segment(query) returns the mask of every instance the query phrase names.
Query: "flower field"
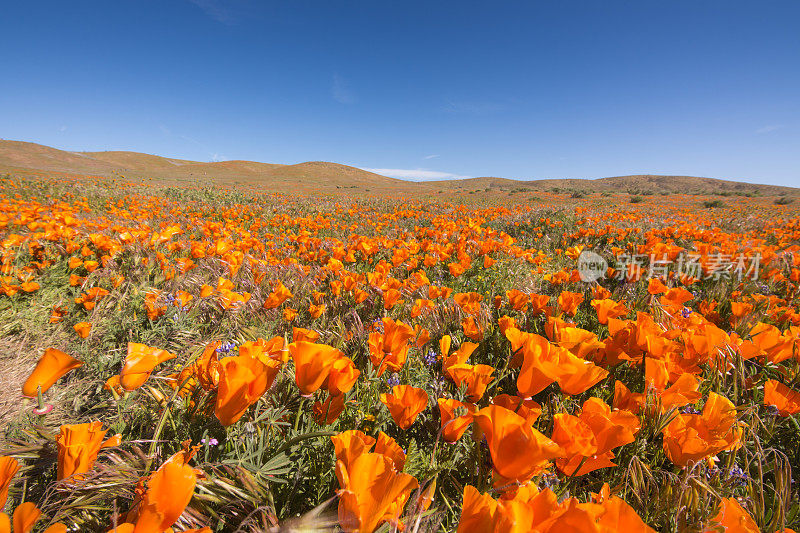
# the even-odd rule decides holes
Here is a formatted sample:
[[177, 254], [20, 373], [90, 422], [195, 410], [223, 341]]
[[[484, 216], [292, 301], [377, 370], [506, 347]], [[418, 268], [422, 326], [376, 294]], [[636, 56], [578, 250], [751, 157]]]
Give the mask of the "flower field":
[[468, 198], [448, 202], [419, 198], [294, 197], [247, 190], [165, 187], [117, 178], [4, 176], [0, 182], [0, 369], [0, 531], [234, 532], [288, 531], [635, 532], [779, 532], [800, 526], [800, 213], [790, 200], [741, 196], [714, 202], [708, 196], [600, 194], [584, 196], [542, 191], [511, 203]]

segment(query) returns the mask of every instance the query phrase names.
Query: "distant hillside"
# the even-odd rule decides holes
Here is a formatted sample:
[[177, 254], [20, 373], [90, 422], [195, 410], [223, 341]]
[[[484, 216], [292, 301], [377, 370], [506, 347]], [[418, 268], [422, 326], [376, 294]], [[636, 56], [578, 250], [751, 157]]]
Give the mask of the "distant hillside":
[[451, 186], [464, 190], [475, 190], [484, 189], [521, 192], [525, 190], [559, 192], [579, 191], [585, 193], [621, 193], [644, 194], [665, 192], [675, 194], [706, 193], [723, 193], [738, 194], [755, 193], [763, 195], [799, 194], [800, 189], [782, 186], [748, 183], [701, 177], [656, 175], [633, 175], [593, 179], [545, 179], [524, 181], [493, 177], [472, 178], [463, 180], [428, 182], [441, 187]]
[[300, 181], [306, 188], [323, 191], [339, 188], [374, 187], [378, 190], [407, 187], [407, 182], [365, 171], [354, 167], [328, 162], [308, 162], [292, 165], [274, 164], [246, 161], [200, 162], [168, 158], [143, 153], [120, 151], [92, 152], [69, 152], [33, 143], [14, 141], [0, 141], [0, 171], [23, 171], [38, 170], [104, 176], [119, 174], [129, 178], [158, 178], [166, 183], [191, 183], [208, 185], [216, 182], [226, 184], [246, 184], [255, 186], [272, 187], [280, 191], [291, 192]]
[[699, 177], [644, 175], [611, 177], [598, 179], [548, 179], [524, 181], [495, 177], [483, 177], [460, 180], [428, 182], [411, 182], [387, 177], [350, 166], [329, 162], [315, 161], [289, 165], [237, 160], [218, 162], [198, 162], [127, 151], [78, 152], [64, 151], [35, 143], [0, 140], [0, 172], [56, 172], [103, 176], [121, 175], [127, 178], [149, 178], [164, 184], [207, 186], [217, 184], [243, 186], [255, 189], [289, 193], [319, 192], [326, 193], [339, 192], [381, 194], [386, 193], [422, 195], [445, 199], [457, 199], [468, 194], [486, 193], [500, 200], [527, 192], [656, 194], [660, 193], [735, 194], [755, 194], [767, 196], [786, 194], [800, 196], [800, 189], [780, 186], [754, 184]]

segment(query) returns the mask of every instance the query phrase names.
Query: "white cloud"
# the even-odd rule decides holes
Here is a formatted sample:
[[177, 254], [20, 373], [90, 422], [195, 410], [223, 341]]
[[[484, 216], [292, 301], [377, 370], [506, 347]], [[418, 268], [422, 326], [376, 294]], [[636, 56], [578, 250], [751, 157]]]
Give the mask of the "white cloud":
[[230, 11], [223, 6], [222, 2], [215, 0], [191, 0], [189, 1], [199, 7], [205, 14], [221, 23], [228, 25], [232, 24], [234, 22], [234, 18]]
[[755, 131], [756, 134], [762, 134], [772, 132], [783, 128], [786, 126], [779, 124], [775, 124], [771, 125], [767, 125], [756, 130]]
[[223, 154], [214, 153], [213, 152], [211, 161], [214, 162], [228, 161], [228, 157]]
[[62, 125], [59, 129], [60, 132], [64, 132], [68, 129], [66, 125]]
[[337, 74], [334, 74], [331, 89], [331, 97], [338, 102], [344, 104], [351, 104], [355, 102], [355, 97], [346, 80]]
[[486, 101], [482, 102], [470, 101], [457, 101], [447, 100], [443, 110], [448, 113], [459, 114], [468, 114], [479, 115], [490, 114], [505, 110], [506, 109], [506, 105], [496, 102], [490, 102]]
[[423, 158], [423, 159], [428, 160], [436, 158], [440, 157], [439, 156], [438, 154], [431, 154], [433, 155], [428, 155]]
[[466, 179], [472, 176], [459, 175], [451, 173], [438, 171], [434, 171], [422, 169], [402, 169], [380, 168], [363, 168], [363, 170], [390, 177], [413, 181], [425, 181], [448, 180]]

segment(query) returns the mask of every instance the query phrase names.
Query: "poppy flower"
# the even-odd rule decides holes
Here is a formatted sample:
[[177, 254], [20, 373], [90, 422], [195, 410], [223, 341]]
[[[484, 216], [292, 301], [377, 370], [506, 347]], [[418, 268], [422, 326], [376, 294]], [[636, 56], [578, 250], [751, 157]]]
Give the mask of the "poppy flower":
[[352, 360], [346, 357], [342, 356], [335, 360], [332, 366], [325, 386], [331, 395], [336, 396], [343, 395], [352, 389], [361, 372], [355, 366]]
[[742, 434], [742, 430], [736, 418], [736, 409], [729, 400], [713, 392], [709, 396], [701, 414], [679, 414], [667, 425], [663, 431], [664, 438], [663, 443], [664, 450], [668, 458], [675, 464], [679, 466], [685, 466], [716, 454], [722, 451], [737, 448]]
[[473, 404], [465, 403], [460, 402], [454, 399], [447, 399], [439, 398], [437, 401], [439, 409], [441, 424], [440, 429], [442, 439], [446, 442], [455, 442], [459, 440], [472, 422], [473, 418], [473, 414], [477, 411], [477, 407]]
[[472, 315], [477, 315], [480, 311], [480, 303], [483, 299], [483, 296], [474, 292], [468, 293], [457, 293], [453, 295], [453, 299], [465, 314]]
[[12, 479], [15, 476], [19, 469], [19, 464], [17, 460], [7, 456], [0, 457], [0, 509], [3, 509], [7, 500], [9, 487]]
[[608, 323], [609, 318], [617, 318], [627, 314], [628, 310], [623, 303], [610, 299], [605, 299], [599, 300], [593, 299], [590, 303], [597, 313], [599, 322], [604, 325]]
[[343, 463], [343, 466], [346, 470], [352, 462], [359, 456], [370, 452], [376, 441], [374, 438], [369, 436], [358, 430], [348, 430], [331, 437], [334, 447], [335, 455], [337, 462]]
[[800, 393], [775, 380], [769, 380], [765, 383], [764, 390], [764, 405], [776, 406], [779, 416], [785, 417], [800, 413]]
[[491, 533], [500, 530], [498, 526], [498, 502], [492, 498], [489, 494], [480, 494], [476, 488], [467, 484], [464, 488], [461, 513], [458, 526], [457, 533], [469, 533], [473, 532], [486, 533]]
[[493, 379], [492, 375], [495, 370], [492, 366], [483, 364], [474, 365], [468, 364], [458, 364], [448, 367], [448, 371], [453, 380], [458, 387], [466, 385], [466, 398], [473, 402], [477, 402], [483, 395], [488, 385]]
[[392, 388], [392, 393], [388, 394], [384, 393], [380, 395], [380, 400], [388, 409], [394, 421], [401, 429], [406, 430], [412, 425], [418, 415], [427, 407], [428, 397], [427, 393], [422, 389], [413, 387], [408, 385], [397, 385]]
[[326, 345], [303, 341], [297, 341], [289, 344], [289, 350], [295, 366], [295, 380], [302, 394], [307, 396], [319, 389], [328, 378], [334, 363], [343, 356], [340, 350]]
[[526, 312], [531, 298], [529, 294], [523, 292], [516, 289], [514, 289], [506, 292], [506, 296], [509, 302], [513, 309], [522, 312]]
[[669, 289], [661, 281], [659, 278], [651, 278], [648, 283], [648, 287], [647, 290], [649, 294], [654, 295], [660, 294], [665, 292]]
[[73, 328], [78, 334], [82, 338], [84, 339], [88, 337], [91, 331], [92, 327], [91, 323], [85, 322], [79, 322], [74, 325]]
[[463, 342], [455, 352], [450, 353], [451, 339], [450, 335], [445, 335], [440, 341], [440, 349], [443, 360], [442, 367], [445, 375], [454, 381], [454, 377], [450, 373], [449, 369], [454, 366], [464, 364], [479, 345], [471, 342]]
[[591, 398], [585, 401], [579, 417], [562, 413], [555, 415], [552, 439], [564, 448], [565, 457], [556, 460], [557, 467], [566, 474], [572, 476], [580, 476], [598, 469], [616, 465], [610, 460], [614, 458], [612, 450], [635, 440], [634, 434], [639, 431], [639, 418], [626, 411], [611, 411], [610, 407], [598, 398]]
[[56, 381], [70, 371], [83, 365], [82, 362], [59, 350], [52, 348], [48, 348], [40, 358], [35, 368], [23, 385], [22, 388], [22, 395], [29, 397], [36, 397], [38, 389], [43, 393], [47, 391]]
[[584, 300], [584, 296], [579, 293], [575, 293], [567, 291], [562, 291], [557, 300], [558, 306], [560, 310], [573, 317], [577, 312], [577, 308]]
[[[41, 516], [41, 512], [33, 502], [28, 501], [21, 504], [16, 508], [13, 514], [13, 533], [28, 533], [32, 531], [34, 526]], [[8, 516], [0, 511], [0, 532], [5, 533], [9, 533], [12, 531]]]
[[484, 336], [484, 332], [480, 325], [473, 316], [468, 316], [466, 319], [462, 320], [461, 325], [465, 335], [472, 340], [478, 342], [482, 340]]
[[395, 289], [391, 289], [383, 292], [384, 305], [384, 309], [391, 310], [394, 306], [402, 303], [400, 291]]
[[397, 471], [401, 472], [405, 466], [406, 458], [406, 454], [393, 438], [381, 431], [379, 434], [375, 444], [374, 452], [385, 456], [391, 459]]
[[542, 408], [537, 402], [531, 399], [527, 399], [517, 396], [513, 396], [506, 394], [502, 394], [495, 396], [492, 400], [492, 404], [500, 406], [510, 410], [523, 417], [532, 426], [541, 414]]
[[101, 449], [108, 447], [118, 446], [121, 441], [121, 435], [117, 434], [103, 442], [107, 430], [102, 430], [102, 424], [98, 421], [87, 423], [61, 426], [59, 435], [55, 438], [58, 448], [58, 458], [57, 479], [62, 480], [75, 475], [88, 472], [94, 464]]
[[324, 402], [317, 401], [313, 404], [312, 413], [315, 421], [320, 425], [325, 425], [333, 423], [337, 419], [344, 409], [345, 401], [345, 396], [343, 395], [334, 396], [330, 394]]
[[564, 456], [564, 452], [560, 446], [530, 426], [525, 418], [503, 407], [492, 405], [480, 410], [474, 415], [474, 419], [487, 439], [494, 471], [496, 475], [495, 485], [499, 486], [513, 481], [522, 482], [543, 471], [552, 459]]
[[409, 348], [408, 341], [415, 336], [413, 328], [403, 322], [384, 317], [382, 321], [383, 333], [376, 332], [370, 333], [368, 340], [371, 362], [380, 377], [387, 368], [397, 373], [405, 364]]
[[220, 365], [219, 382], [215, 408], [215, 414], [224, 426], [230, 426], [241, 418], [248, 408], [260, 398], [272, 384], [279, 368], [278, 364], [268, 365], [255, 358], [244, 356], [225, 357]]
[[177, 356], [164, 350], [147, 346], [139, 343], [128, 343], [128, 351], [125, 363], [120, 373], [120, 384], [123, 389], [127, 391], [132, 391], [138, 388], [145, 383], [150, 376], [156, 366], [162, 363], [175, 358]]
[[160, 467], [150, 478], [145, 492], [139, 505], [137, 518], [133, 533], [147, 533], [166, 530], [176, 522], [191, 500], [193, 495], [197, 477], [195, 471], [191, 466], [177, 462], [167, 462]]
[[[732, 498], [721, 498], [719, 511], [711, 520], [712, 523], [720, 526], [726, 531], [730, 531], [738, 533], [757, 533], [761, 531], [752, 517], [741, 505], [736, 499]], [[710, 528], [703, 530], [706, 532], [716, 531], [716, 529]]]
[[399, 517], [413, 490], [418, 488], [418, 482], [410, 475], [397, 471], [392, 460], [384, 455], [376, 453], [365, 453], [356, 457], [346, 469], [341, 461], [337, 461], [336, 475], [340, 485], [338, 515], [340, 525], [345, 532], [372, 533], [383, 521], [399, 525]]
[[293, 297], [293, 294], [279, 281], [277, 285], [265, 300], [262, 306], [266, 309], [273, 309], [278, 307], [288, 299]]
[[504, 315], [498, 319], [498, 324], [501, 334], [504, 335], [509, 328], [517, 328], [519, 327], [516, 322], [514, 318]]

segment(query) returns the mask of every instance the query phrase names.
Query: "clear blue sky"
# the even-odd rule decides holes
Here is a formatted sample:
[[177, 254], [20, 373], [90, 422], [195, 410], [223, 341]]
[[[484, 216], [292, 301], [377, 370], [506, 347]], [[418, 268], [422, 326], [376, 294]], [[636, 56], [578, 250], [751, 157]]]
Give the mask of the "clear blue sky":
[[418, 179], [442, 176], [496, 176], [527, 179], [554, 177], [598, 177], [643, 173], [695, 175], [800, 186], [800, 2], [796, 0], [712, 1], [695, 0], [487, 1], [306, 1], [206, 0], [31, 2], [4, 2], [0, 24], [0, 137], [74, 150], [130, 150], [196, 160], [244, 159], [284, 163], [323, 159]]

